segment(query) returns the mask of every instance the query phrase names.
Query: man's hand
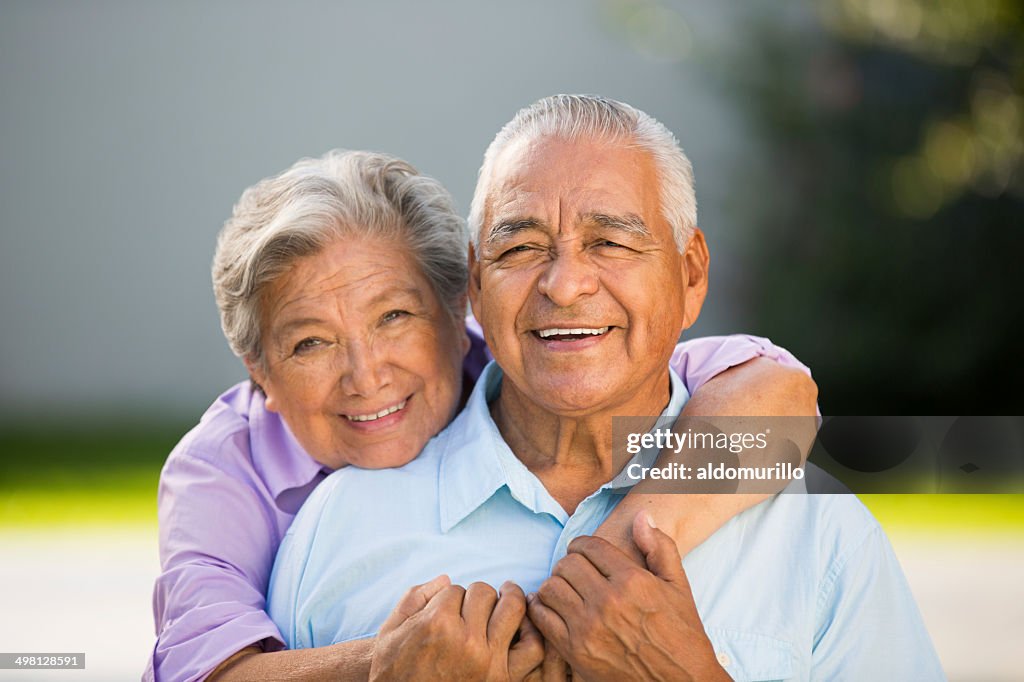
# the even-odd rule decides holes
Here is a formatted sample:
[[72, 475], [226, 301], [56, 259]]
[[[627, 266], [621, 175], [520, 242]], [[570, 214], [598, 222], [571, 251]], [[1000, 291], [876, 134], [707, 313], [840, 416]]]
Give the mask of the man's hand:
[[370, 676], [374, 680], [432, 679], [521, 681], [540, 666], [544, 655], [544, 644], [536, 630], [522, 632], [518, 642], [511, 644], [524, 619], [526, 607], [522, 589], [509, 581], [503, 585], [500, 597], [488, 584], [474, 583], [466, 589], [451, 584], [447, 576], [441, 576], [425, 584], [411, 588], [382, 626], [376, 642]]
[[573, 540], [567, 554], [556, 566], [552, 575], [529, 600], [528, 613], [550, 646], [555, 646], [576, 673], [588, 681], [632, 679], [665, 680], [730, 680], [719, 664], [701, 623], [674, 540], [652, 526], [648, 514], [641, 512], [634, 521], [633, 536], [650, 570], [644, 570], [620, 550], [601, 538], [585, 536]]

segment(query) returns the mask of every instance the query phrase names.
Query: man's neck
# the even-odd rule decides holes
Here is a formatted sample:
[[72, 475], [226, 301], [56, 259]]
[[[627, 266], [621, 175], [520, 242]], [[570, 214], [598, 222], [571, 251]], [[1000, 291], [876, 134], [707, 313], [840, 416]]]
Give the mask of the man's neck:
[[558, 415], [529, 399], [506, 380], [502, 382], [500, 394], [490, 405], [490, 412], [503, 438], [517, 458], [540, 480], [551, 495], [570, 515], [585, 498], [615, 476], [613, 455], [612, 416], [653, 416], [661, 414], [669, 402], [671, 393], [669, 376], [667, 370], [645, 390], [640, 390], [625, 400], [580, 416]]

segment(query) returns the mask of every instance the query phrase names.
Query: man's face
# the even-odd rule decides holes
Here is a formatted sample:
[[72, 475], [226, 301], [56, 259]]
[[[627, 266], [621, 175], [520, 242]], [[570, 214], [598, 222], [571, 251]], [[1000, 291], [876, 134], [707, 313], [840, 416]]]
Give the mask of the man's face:
[[706, 292], [707, 249], [698, 229], [682, 255], [678, 250], [670, 227], [661, 214], [656, 166], [648, 153], [617, 143], [593, 140], [571, 142], [549, 137], [513, 142], [496, 159], [477, 250], [471, 254], [470, 298], [490, 348], [509, 382], [531, 400], [562, 416], [581, 416], [621, 406], [641, 396], [668, 396], [667, 363], [681, 331], [695, 320]]

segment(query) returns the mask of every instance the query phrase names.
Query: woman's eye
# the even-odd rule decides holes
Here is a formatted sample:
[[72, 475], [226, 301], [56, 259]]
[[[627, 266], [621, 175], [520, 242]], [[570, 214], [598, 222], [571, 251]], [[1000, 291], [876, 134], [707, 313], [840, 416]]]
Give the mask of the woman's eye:
[[393, 310], [386, 313], [382, 316], [382, 322], [390, 322], [401, 318], [409, 315], [410, 313], [404, 310]]
[[297, 343], [294, 348], [294, 353], [299, 354], [305, 353], [310, 351], [323, 345], [323, 341], [321, 339], [310, 337], [302, 340]]

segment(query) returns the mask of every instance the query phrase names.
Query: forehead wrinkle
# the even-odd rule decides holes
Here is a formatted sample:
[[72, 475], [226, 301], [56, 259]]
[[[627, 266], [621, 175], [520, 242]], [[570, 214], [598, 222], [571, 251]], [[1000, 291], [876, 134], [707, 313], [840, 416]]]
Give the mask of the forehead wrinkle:
[[296, 294], [280, 302], [276, 307], [283, 308], [306, 300], [318, 298], [328, 294], [357, 287], [362, 288], [366, 282], [385, 273], [386, 269], [382, 267], [351, 280], [347, 280], [337, 284], [330, 284], [331, 280], [336, 279], [343, 271], [328, 272], [304, 282], [289, 281], [287, 285], [289, 289], [297, 289]]
[[[350, 279], [332, 286], [323, 286], [341, 273], [338, 270], [307, 282], [289, 282], [289, 288], [297, 288], [295, 295], [272, 303], [273, 317], [279, 317], [284, 309], [298, 307], [297, 315], [310, 306], [320, 311], [323, 305], [331, 305], [341, 303], [343, 309], [355, 303], [360, 298], [347, 296], [347, 292], [355, 290], [382, 290], [374, 298], [359, 307], [367, 307], [396, 294], [408, 294], [414, 296], [419, 304], [423, 302], [422, 293], [412, 284], [388, 282], [393, 269], [382, 265], [367, 273], [354, 279]], [[379, 284], [375, 281], [384, 277], [385, 281]], [[303, 315], [307, 319], [317, 316]], [[353, 301], [344, 301], [352, 297]]]

